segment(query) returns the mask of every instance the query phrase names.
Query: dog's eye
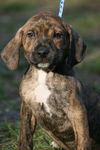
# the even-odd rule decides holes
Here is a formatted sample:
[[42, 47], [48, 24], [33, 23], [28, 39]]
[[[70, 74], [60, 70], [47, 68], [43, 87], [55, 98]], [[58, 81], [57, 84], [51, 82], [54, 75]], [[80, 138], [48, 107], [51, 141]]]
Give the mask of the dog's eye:
[[27, 36], [30, 37], [28, 38], [35, 37], [35, 32], [31, 32], [31, 31], [27, 33]]
[[54, 33], [53, 37], [58, 39], [62, 38], [63, 34], [61, 33]]

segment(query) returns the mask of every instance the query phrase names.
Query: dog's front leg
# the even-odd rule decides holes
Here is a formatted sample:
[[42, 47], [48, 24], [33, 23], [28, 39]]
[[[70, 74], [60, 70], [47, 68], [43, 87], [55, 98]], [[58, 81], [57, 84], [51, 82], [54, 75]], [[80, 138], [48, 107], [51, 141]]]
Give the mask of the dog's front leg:
[[23, 102], [22, 101], [20, 114], [21, 122], [20, 134], [19, 143], [19, 150], [32, 150], [33, 148], [33, 133], [35, 129], [36, 125], [36, 120], [34, 116], [33, 117], [32, 112], [30, 108]]
[[74, 106], [70, 106], [69, 108], [68, 115], [73, 127], [75, 136], [75, 140], [76, 150], [91, 150], [90, 140], [89, 135], [89, 131], [87, 118], [87, 114], [85, 109], [84, 106], [80, 105], [82, 104], [77, 105], [76, 103], [76, 107], [74, 104]]

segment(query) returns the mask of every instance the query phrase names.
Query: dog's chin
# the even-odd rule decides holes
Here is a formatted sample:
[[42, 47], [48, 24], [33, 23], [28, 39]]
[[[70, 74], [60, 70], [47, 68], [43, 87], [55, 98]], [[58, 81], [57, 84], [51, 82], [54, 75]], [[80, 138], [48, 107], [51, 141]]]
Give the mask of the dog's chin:
[[53, 71], [55, 69], [55, 65], [47, 63], [39, 63], [37, 66], [37, 68], [41, 69], [48, 72]]
[[51, 71], [53, 71], [56, 66], [53, 64], [47, 63], [49, 62], [44, 63], [40, 62], [42, 63], [31, 63], [32, 65], [39, 69], [41, 69], [48, 72]]
[[54, 70], [56, 67], [61, 61], [61, 56], [60, 58], [56, 56], [54, 56], [54, 57], [46, 59], [40, 60], [42, 59], [37, 60], [39, 59], [33, 59], [33, 58], [29, 60], [31, 61], [29, 61], [31, 65], [35, 66], [37, 69], [41, 69], [48, 72], [50, 71], [54, 71]]
[[37, 67], [41, 69], [48, 69], [50, 65], [49, 63], [40, 63], [36, 65], [38, 66]]

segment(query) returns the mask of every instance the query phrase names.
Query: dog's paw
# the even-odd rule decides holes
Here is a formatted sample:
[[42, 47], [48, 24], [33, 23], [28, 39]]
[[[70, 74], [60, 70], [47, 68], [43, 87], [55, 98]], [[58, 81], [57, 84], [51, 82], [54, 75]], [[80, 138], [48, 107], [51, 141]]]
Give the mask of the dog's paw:
[[53, 141], [53, 142], [50, 143], [50, 145], [54, 148], [59, 148], [58, 144]]

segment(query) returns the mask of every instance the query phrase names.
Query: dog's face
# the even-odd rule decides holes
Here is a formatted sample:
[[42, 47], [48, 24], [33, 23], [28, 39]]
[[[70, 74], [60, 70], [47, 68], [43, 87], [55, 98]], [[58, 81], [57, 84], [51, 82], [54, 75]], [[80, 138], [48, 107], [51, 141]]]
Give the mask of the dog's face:
[[52, 70], [56, 67], [61, 63], [65, 63], [71, 67], [68, 68], [72, 67], [83, 59], [84, 53], [86, 48], [83, 41], [80, 37], [79, 34], [74, 31], [70, 25], [65, 25], [63, 21], [58, 17], [52, 14], [46, 13], [42, 13], [32, 17], [24, 26], [20, 28], [16, 34], [16, 36], [10, 41], [1, 54], [1, 56], [6, 63], [9, 68], [13, 70], [17, 67], [19, 60], [19, 50], [22, 45], [23, 47], [25, 56], [29, 64], [33, 65], [44, 70]]
[[63, 59], [67, 52], [67, 48], [69, 47], [69, 36], [66, 31], [62, 23], [59, 23], [57, 19], [50, 16], [48, 17], [41, 16], [37, 18], [35, 17], [32, 18], [29, 24], [28, 22], [24, 27], [23, 37], [22, 41], [26, 58], [29, 63], [34, 65], [39, 68], [45, 69], [46, 70], [50, 69], [50, 70], [55, 68], [59, 63], [63, 61]]

